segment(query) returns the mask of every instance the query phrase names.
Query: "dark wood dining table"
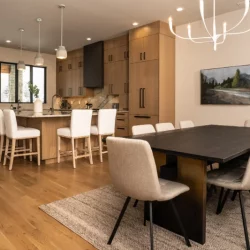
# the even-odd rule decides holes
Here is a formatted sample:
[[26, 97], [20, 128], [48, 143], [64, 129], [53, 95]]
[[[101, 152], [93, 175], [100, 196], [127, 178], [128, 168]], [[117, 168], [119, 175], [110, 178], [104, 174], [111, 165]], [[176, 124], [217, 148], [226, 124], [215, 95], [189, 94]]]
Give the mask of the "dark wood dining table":
[[[177, 156], [177, 181], [185, 184], [190, 187], [190, 191], [176, 198], [176, 205], [188, 234], [189, 238], [203, 245], [206, 240], [206, 210], [207, 188], [206, 180], [207, 174], [207, 168], [208, 162], [215, 162], [221, 164], [226, 163], [233, 159], [250, 152], [250, 128], [229, 126], [209, 125], [191, 128], [158, 133], [154, 133], [145, 135], [135, 136], [132, 138], [145, 140], [149, 143], [153, 151], [161, 152], [167, 155], [173, 155]], [[154, 208], [154, 223], [179, 234], [181, 233], [172, 210], [167, 202], [158, 202]]]

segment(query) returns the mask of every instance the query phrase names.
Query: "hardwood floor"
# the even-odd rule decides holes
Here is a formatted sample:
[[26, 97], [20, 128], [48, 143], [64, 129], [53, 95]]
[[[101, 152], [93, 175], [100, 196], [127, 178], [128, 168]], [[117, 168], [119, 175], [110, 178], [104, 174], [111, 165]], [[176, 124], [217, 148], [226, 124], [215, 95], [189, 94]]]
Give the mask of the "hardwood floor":
[[0, 250], [31, 250], [35, 249], [58, 250], [91, 250], [95, 248], [83, 239], [49, 216], [39, 209], [39, 205], [68, 197], [109, 184], [110, 184], [110, 179], [108, 171], [107, 156], [104, 157], [104, 163], [99, 163], [99, 157], [93, 156], [94, 165], [90, 165], [87, 159], [81, 159], [77, 160], [77, 168], [73, 169], [72, 162], [68, 161], [59, 164], [43, 165], [39, 167], [34, 163], [21, 159], [15, 159], [13, 166], [13, 170], [9, 171], [7, 166], [0, 165]]

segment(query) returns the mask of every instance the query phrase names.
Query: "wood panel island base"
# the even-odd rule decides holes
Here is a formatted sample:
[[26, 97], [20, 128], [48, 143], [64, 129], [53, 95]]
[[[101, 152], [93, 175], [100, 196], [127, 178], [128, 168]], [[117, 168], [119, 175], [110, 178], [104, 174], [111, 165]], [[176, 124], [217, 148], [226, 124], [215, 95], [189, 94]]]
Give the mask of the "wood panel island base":
[[[44, 164], [49, 164], [57, 162], [57, 128], [71, 127], [70, 126], [71, 115], [46, 115], [38, 117], [31, 116], [17, 115], [17, 121], [18, 125], [28, 127], [39, 129], [41, 133], [41, 159]], [[66, 140], [68, 139], [61, 138], [61, 150], [66, 150], [71, 151], [71, 140]], [[78, 149], [82, 149], [85, 144], [84, 139], [78, 139]], [[92, 123], [95, 124], [96, 122], [97, 114], [93, 113]], [[71, 159], [71, 155], [67, 157], [61, 157], [61, 161], [68, 160], [66, 159]], [[96, 144], [92, 141], [92, 147]]]

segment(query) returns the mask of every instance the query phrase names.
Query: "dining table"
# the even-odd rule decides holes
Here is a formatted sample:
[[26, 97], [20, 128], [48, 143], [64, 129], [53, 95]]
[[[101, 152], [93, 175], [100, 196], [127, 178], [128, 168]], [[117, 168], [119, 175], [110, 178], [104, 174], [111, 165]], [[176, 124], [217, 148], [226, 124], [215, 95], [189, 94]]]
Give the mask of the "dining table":
[[[163, 154], [177, 156], [177, 177], [176, 181], [183, 183], [189, 186], [190, 190], [176, 198], [176, 206], [188, 235], [190, 239], [201, 244], [205, 244], [206, 240], [206, 214], [207, 192], [207, 167], [208, 163], [218, 163], [220, 166], [236, 158], [244, 155], [250, 152], [250, 128], [233, 126], [211, 125], [182, 129], [178, 129], [164, 132], [147, 134], [131, 137], [134, 139], [141, 139], [148, 142], [154, 152], [160, 152]], [[154, 206], [153, 220], [155, 224], [181, 235], [181, 231], [176, 220], [173, 212], [168, 202], [157, 202]]]

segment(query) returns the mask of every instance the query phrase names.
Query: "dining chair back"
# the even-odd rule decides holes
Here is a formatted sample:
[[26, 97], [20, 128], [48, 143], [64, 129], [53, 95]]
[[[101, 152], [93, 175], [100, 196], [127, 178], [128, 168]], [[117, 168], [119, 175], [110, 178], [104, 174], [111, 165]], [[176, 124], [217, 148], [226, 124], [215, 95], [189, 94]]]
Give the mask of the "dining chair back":
[[250, 127], [250, 120], [246, 120], [244, 124], [244, 127]]
[[144, 124], [146, 125], [136, 125], [132, 127], [132, 135], [139, 135], [151, 133], [155, 133], [156, 132], [153, 126], [154, 125], [148, 124]]
[[5, 135], [5, 131], [4, 116], [3, 111], [0, 109], [0, 135]]
[[156, 127], [156, 132], [162, 132], [166, 131], [175, 130], [175, 128], [172, 123], [158, 123], [154, 126]]
[[190, 120], [185, 120], [187, 121], [180, 121], [180, 127], [181, 129], [190, 128], [194, 127], [194, 123]]

